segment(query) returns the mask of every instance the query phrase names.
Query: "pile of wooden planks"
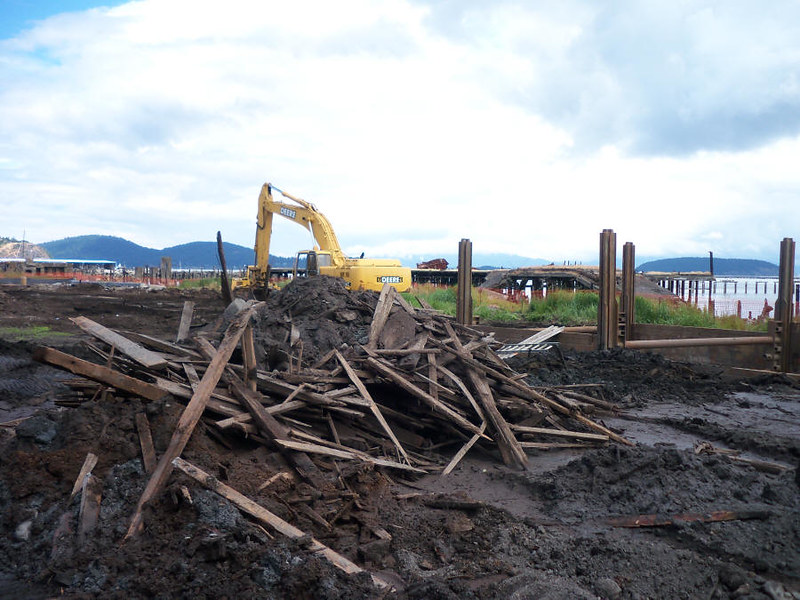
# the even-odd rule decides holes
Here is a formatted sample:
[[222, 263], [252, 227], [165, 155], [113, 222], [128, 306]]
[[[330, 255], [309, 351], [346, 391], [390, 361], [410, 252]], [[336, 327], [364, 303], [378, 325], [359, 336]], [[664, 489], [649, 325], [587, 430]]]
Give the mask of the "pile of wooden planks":
[[[495, 340], [429, 309], [414, 309], [388, 285], [376, 302], [367, 344], [345, 350], [333, 349], [312, 366], [293, 361], [291, 371], [259, 371], [250, 321], [261, 305], [252, 305], [240, 312], [217, 347], [200, 335], [184, 346], [129, 332], [115, 332], [83, 317], [73, 319], [78, 326], [111, 349], [93, 348], [106, 362], [105, 366], [81, 360], [50, 348], [37, 349], [36, 358], [98, 382], [95, 388], [81, 379], [69, 381], [71, 387], [95, 397], [104, 389], [112, 388], [150, 400], [159, 400], [168, 395], [202, 405], [197, 417], [206, 413], [217, 432], [242, 435], [282, 451], [324, 455], [336, 459], [356, 460], [410, 472], [449, 472], [474, 445], [489, 453], [497, 451], [505, 464], [522, 467], [529, 461], [526, 450], [596, 445], [610, 440], [629, 445], [628, 441], [588, 417], [595, 413], [613, 410], [615, 406], [591, 394], [592, 387], [532, 388], [499, 357]], [[74, 393], [62, 404], [73, 406], [80, 402]], [[241, 345], [241, 364], [229, 359]], [[446, 448], [460, 445], [458, 449], [447, 459]], [[201, 402], [197, 401], [198, 389], [204, 394]]]
[[[529, 451], [565, 447], [589, 447], [610, 442], [630, 443], [588, 416], [615, 408], [592, 393], [594, 387], [532, 388], [496, 354], [497, 342], [430, 309], [414, 309], [388, 284], [376, 299], [366, 344], [332, 349], [313, 365], [302, 364], [301, 345], [289, 371], [260, 370], [254, 334], [254, 315], [265, 308], [264, 303], [249, 304], [230, 321], [222, 337], [214, 333], [186, 338], [192, 307], [184, 311], [177, 344], [134, 332], [115, 332], [80, 316], [73, 321], [101, 345], [90, 345], [105, 364], [95, 364], [44, 346], [36, 351], [35, 358], [96, 382], [96, 387], [72, 381], [72, 387], [96, 399], [108, 393], [134, 395], [153, 402], [172, 396], [186, 403], [167, 448], [158, 454], [152, 445], [146, 417], [136, 418], [149, 480], [131, 520], [128, 537], [141, 531], [143, 507], [164, 489], [175, 467], [213, 488], [218, 482], [179, 458], [201, 417], [217, 439], [243, 436], [280, 454], [296, 476], [318, 490], [330, 488], [342, 461], [363, 463], [409, 477], [430, 472], [450, 473], [472, 448], [500, 457], [505, 464], [522, 468], [529, 462]], [[67, 401], [71, 407], [80, 403], [74, 392]], [[236, 490], [224, 491], [238, 499]]]

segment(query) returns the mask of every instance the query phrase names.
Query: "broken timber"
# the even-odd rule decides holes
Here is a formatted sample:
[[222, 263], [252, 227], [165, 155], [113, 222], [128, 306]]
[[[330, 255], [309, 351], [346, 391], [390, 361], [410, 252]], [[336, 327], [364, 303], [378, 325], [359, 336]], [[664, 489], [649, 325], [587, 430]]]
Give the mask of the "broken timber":
[[167, 360], [159, 354], [151, 351], [115, 332], [83, 316], [80, 316], [69, 319], [84, 331], [114, 347], [140, 364], [144, 367], [150, 369], [161, 369], [167, 365]]
[[89, 362], [48, 347], [40, 346], [33, 353], [34, 360], [63, 368], [71, 372], [155, 402], [163, 399], [167, 396], [164, 391], [153, 385], [123, 374], [106, 367]]
[[138, 503], [125, 539], [141, 531], [142, 526], [142, 512], [144, 505], [162, 490], [172, 470], [172, 460], [179, 457], [199, 420], [211, 395], [227, 364], [257, 305], [254, 305], [240, 312], [229, 325], [223, 340], [192, 398], [183, 412], [167, 449], [163, 455], [151, 477]]
[[157, 460], [152, 438], [149, 422], [144, 412], [138, 412], [135, 417], [142, 453], [145, 472], [149, 474], [156, 468]]
[[184, 304], [178, 331], [176, 338], [176, 342], [180, 343], [188, 339], [195, 303], [187, 300]]
[[670, 515], [648, 514], [624, 517], [616, 517], [608, 520], [609, 524], [616, 527], [636, 528], [641, 527], [654, 527], [675, 525], [679, 523], [688, 523], [697, 522], [704, 523], [728, 521], [734, 520], [767, 519], [772, 515], [769, 511], [761, 510], [742, 510], [738, 511], [724, 510], [718, 510], [707, 513], [683, 513]]

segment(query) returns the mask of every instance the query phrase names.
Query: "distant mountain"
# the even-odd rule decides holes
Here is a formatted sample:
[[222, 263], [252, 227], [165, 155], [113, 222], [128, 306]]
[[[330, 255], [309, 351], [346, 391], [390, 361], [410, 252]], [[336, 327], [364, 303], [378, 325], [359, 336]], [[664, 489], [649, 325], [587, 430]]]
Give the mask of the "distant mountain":
[[[762, 276], [779, 276], [779, 266], [762, 260], [713, 258], [714, 276], [733, 277]], [[706, 272], [710, 270], [709, 257], [683, 257], [681, 258], [660, 259], [643, 263], [636, 268], [637, 271], [674, 272], [691, 272], [695, 271]]]
[[[173, 268], [198, 268], [211, 269], [219, 267], [216, 242], [195, 242], [159, 249], [144, 247], [116, 236], [98, 235], [86, 235], [66, 238], [40, 244], [53, 259], [77, 259], [112, 260], [128, 268], [140, 266], [159, 266], [163, 256], [171, 256]], [[480, 269], [513, 268], [549, 264], [548, 260], [517, 255], [496, 253], [494, 254], [474, 253], [472, 262], [474, 267]], [[223, 244], [228, 268], [234, 270], [253, 264], [255, 260], [253, 249], [225, 242]], [[458, 258], [456, 254], [433, 256], [422, 256], [403, 261], [413, 267], [419, 262], [436, 258], [445, 258], [449, 264], [449, 268], [457, 268]], [[283, 257], [270, 255], [270, 266], [277, 268], [291, 268], [294, 263], [294, 257]]]
[[[161, 249], [147, 248], [116, 236], [84, 235], [39, 244], [47, 250], [51, 258], [111, 260], [130, 268], [140, 266], [159, 266], [163, 256], [171, 256], [173, 268], [196, 268], [211, 269], [219, 267], [216, 242], [194, 242]], [[223, 242], [226, 262], [229, 269], [239, 269], [254, 263], [254, 249]], [[270, 256], [270, 263], [276, 267], [293, 265], [293, 258]]]
[[162, 254], [158, 250], [143, 247], [119, 237], [99, 235], [86, 235], [66, 238], [41, 244], [47, 251], [51, 258], [66, 259], [112, 260], [122, 265], [131, 267], [140, 266], [159, 266]]

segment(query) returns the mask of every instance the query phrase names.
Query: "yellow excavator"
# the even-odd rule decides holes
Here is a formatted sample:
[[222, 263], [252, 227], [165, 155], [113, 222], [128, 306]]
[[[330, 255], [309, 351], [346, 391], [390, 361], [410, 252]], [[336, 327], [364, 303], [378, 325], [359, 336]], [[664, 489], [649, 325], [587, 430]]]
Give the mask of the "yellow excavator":
[[[346, 281], [350, 289], [380, 291], [387, 282], [400, 292], [407, 291], [411, 284], [411, 270], [396, 259], [371, 259], [346, 257], [340, 246], [336, 235], [328, 219], [311, 203], [292, 196], [269, 183], [264, 183], [259, 197], [255, 249], [256, 264], [248, 267], [247, 277], [234, 281], [234, 288], [251, 288], [256, 295], [266, 290], [269, 284], [269, 254], [273, 216], [277, 214], [298, 224], [310, 231], [316, 243], [314, 249], [297, 252], [293, 271], [294, 277], [325, 275], [340, 277]], [[275, 201], [272, 194], [273, 190], [290, 200], [293, 204]], [[299, 268], [305, 258], [306, 269]]]

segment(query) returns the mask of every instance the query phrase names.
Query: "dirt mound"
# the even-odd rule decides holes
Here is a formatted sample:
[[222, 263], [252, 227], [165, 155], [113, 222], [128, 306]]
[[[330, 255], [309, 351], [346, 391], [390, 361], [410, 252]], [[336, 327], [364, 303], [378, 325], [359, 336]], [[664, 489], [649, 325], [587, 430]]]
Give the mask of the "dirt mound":
[[295, 279], [279, 293], [272, 293], [258, 312], [255, 322], [256, 342], [262, 349], [260, 355], [264, 357], [264, 368], [281, 370], [287, 367], [289, 356], [302, 353], [302, 360], [308, 364], [312, 364], [329, 351], [335, 349], [343, 350], [354, 345], [366, 343], [377, 296], [374, 292], [350, 292], [342, 279], [325, 276], [315, 278]]
[[50, 258], [49, 254], [44, 247], [34, 244], [9, 240], [0, 242], [0, 258], [15, 258], [38, 259], [45, 259]]

